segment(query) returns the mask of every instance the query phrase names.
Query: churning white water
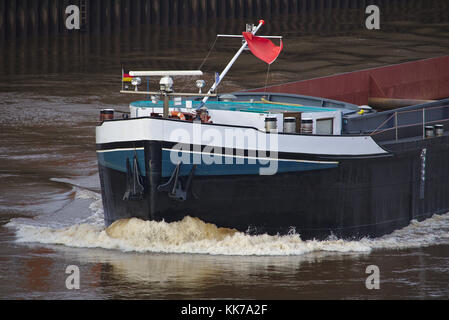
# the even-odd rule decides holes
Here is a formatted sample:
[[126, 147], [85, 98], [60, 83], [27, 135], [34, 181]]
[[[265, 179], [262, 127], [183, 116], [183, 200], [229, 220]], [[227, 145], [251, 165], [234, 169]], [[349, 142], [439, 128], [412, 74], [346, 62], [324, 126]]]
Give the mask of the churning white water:
[[117, 221], [107, 228], [103, 227], [103, 212], [100, 194], [87, 190], [75, 190], [75, 201], [88, 201], [89, 215], [68, 226], [63, 226], [49, 222], [43, 223], [28, 219], [14, 219], [6, 226], [16, 228], [17, 242], [34, 242], [48, 244], [57, 244], [73, 247], [113, 249], [123, 251], [173, 253], [190, 253], [220, 255], [300, 255], [313, 252], [369, 252], [374, 249], [401, 249], [427, 246], [437, 244], [449, 243], [449, 214], [436, 215], [422, 222], [412, 221], [410, 225], [389, 235], [374, 239], [365, 238], [357, 241], [353, 241], [338, 239], [330, 239], [322, 241], [312, 240], [302, 241], [299, 234], [291, 234], [279, 236], [261, 235], [249, 235], [232, 229], [220, 228], [216, 226], [188, 216], [181, 221], [169, 223], [164, 222], [146, 221], [134, 218]]

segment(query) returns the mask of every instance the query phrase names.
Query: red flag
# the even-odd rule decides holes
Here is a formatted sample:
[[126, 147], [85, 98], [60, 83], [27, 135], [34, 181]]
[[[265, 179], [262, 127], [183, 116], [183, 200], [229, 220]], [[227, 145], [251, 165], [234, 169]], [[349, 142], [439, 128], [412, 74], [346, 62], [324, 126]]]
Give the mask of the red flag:
[[282, 50], [283, 46], [282, 39], [279, 46], [274, 45], [271, 40], [261, 37], [254, 36], [251, 32], [243, 32], [243, 36], [247, 42], [248, 46], [253, 54], [260, 59], [269, 64], [271, 64], [275, 61]]

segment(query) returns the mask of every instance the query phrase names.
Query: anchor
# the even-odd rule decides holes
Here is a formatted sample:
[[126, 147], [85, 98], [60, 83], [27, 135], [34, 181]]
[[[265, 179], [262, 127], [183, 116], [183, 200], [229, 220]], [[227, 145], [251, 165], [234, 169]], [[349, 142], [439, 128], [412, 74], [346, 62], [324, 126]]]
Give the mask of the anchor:
[[[157, 190], [161, 192], [168, 192], [168, 196], [173, 199], [179, 201], [183, 201], [187, 200], [187, 195], [189, 191], [193, 178], [196, 167], [196, 165], [193, 165], [186, 182], [183, 181], [179, 174], [181, 165], [180, 161], [175, 168], [169, 180], [164, 184], [157, 186]], [[199, 198], [193, 193], [192, 189], [192, 194], [194, 198]], [[185, 188], [182, 186], [185, 185]]]
[[122, 200], [133, 200], [131, 201], [139, 200], [143, 200], [144, 196], [144, 188], [143, 184], [141, 180], [140, 172], [136, 153], [133, 159], [133, 167], [131, 167], [130, 162], [128, 157], [126, 161], [127, 173], [127, 187]]

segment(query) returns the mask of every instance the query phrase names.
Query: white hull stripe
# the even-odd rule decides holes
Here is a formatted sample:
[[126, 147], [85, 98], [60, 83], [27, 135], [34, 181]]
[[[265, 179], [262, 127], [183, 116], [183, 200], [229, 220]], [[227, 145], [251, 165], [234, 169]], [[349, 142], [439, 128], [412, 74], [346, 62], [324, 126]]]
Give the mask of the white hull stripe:
[[333, 164], [337, 164], [340, 162], [332, 161], [318, 161], [306, 160], [288, 159], [284, 159], [268, 157], [256, 157], [248, 156], [232, 155], [216, 153], [201, 152], [197, 151], [183, 150], [176, 150], [165, 148], [162, 149], [162, 150], [179, 153], [177, 152], [182, 152], [194, 154], [199, 154], [209, 156], [219, 156], [236, 158], [245, 159], [252, 159], [270, 161], [284, 161], [289, 162], [308, 163], [312, 163]]
[[[171, 143], [185, 143], [201, 145], [208, 145], [210, 138], [198, 141], [194, 141], [178, 139], [180, 136], [185, 137], [194, 137], [193, 124], [189, 122], [177, 121], [161, 120], [150, 118], [141, 118], [128, 120], [106, 121], [100, 126], [96, 127], [96, 144], [102, 144], [131, 141], [163, 141]], [[318, 156], [322, 155], [327, 156], [362, 156], [385, 155], [389, 153], [380, 147], [370, 136], [340, 136], [296, 135], [280, 134], [276, 135], [277, 143], [276, 148], [278, 152], [305, 154]], [[253, 128], [236, 128], [231, 126], [215, 125], [209, 125], [199, 126], [204, 130], [213, 129], [215, 133], [221, 137], [226, 137], [226, 130], [244, 130], [238, 134], [256, 135], [267, 147], [270, 135]], [[241, 146], [236, 144], [232, 141], [224, 140], [222, 148], [234, 148], [252, 150], [258, 150], [258, 140], [244, 142]]]
[[136, 148], [119, 148], [104, 150], [97, 150], [97, 153], [114, 152], [119, 151], [125, 151], [144, 150], [144, 147], [140, 147]]
[[[245, 159], [251, 159], [269, 161], [283, 161], [287, 162], [308, 163], [331, 164], [337, 164], [340, 162], [334, 161], [317, 161], [307, 160], [287, 159], [283, 159], [267, 157], [257, 157], [247, 156], [233, 155], [214, 153], [202, 152], [186, 150], [175, 150], [166, 148], [162, 148], [162, 150], [172, 152], [176, 152], [176, 153], [180, 152], [194, 154], [199, 154], [209, 156], [219, 156], [236, 158]], [[97, 150], [97, 153], [102, 153], [115, 152], [124, 151], [145, 150], [141, 147], [139, 148], [121, 148], [105, 150]]]

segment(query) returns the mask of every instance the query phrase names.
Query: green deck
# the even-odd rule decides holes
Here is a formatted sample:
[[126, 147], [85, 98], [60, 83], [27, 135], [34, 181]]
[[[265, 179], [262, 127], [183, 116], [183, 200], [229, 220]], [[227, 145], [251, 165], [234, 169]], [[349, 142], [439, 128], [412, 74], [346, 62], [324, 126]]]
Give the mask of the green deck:
[[[238, 101], [233, 102], [217, 101], [209, 101], [206, 105], [209, 110], [218, 110], [239, 111], [243, 112], [266, 113], [296, 112], [317, 112], [336, 111], [337, 109], [307, 106], [278, 104], [274, 103], [253, 102], [247, 101], [248, 102]], [[131, 103], [131, 106], [142, 108], [162, 108], [163, 106], [162, 100], [157, 103], [152, 103], [152, 101], [136, 101]], [[201, 105], [201, 101], [192, 101], [192, 108], [196, 108]], [[170, 101], [170, 108], [175, 107], [173, 101]], [[183, 101], [182, 105], [177, 107], [185, 108], [185, 101]]]

